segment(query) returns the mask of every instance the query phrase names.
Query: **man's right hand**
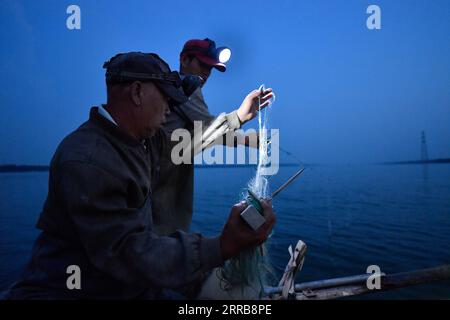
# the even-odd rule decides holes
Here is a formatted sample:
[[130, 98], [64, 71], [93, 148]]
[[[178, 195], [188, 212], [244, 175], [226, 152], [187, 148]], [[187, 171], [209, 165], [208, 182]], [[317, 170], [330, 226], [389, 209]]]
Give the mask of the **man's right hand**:
[[221, 250], [223, 259], [227, 260], [236, 256], [243, 251], [257, 246], [266, 241], [271, 232], [276, 220], [276, 216], [272, 208], [271, 202], [261, 200], [261, 204], [263, 208], [263, 214], [266, 220], [266, 221], [259, 229], [254, 230], [244, 222], [240, 215], [248, 205], [244, 202], [234, 205], [228, 219], [224, 227], [220, 237]]
[[261, 110], [269, 106], [271, 99], [275, 97], [272, 89], [268, 88], [263, 91], [262, 94], [260, 90], [254, 90], [248, 94], [236, 112], [241, 124], [243, 124], [253, 119], [257, 114]]

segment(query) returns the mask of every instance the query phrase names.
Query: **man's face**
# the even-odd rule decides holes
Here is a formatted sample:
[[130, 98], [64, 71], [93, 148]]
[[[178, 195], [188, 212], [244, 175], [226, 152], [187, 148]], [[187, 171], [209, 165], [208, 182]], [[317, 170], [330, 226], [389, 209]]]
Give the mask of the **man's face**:
[[190, 74], [200, 76], [204, 81], [205, 84], [210, 75], [212, 70], [212, 67], [204, 63], [199, 60], [194, 56], [191, 57], [183, 57], [182, 61], [181, 62], [182, 68], [181, 72], [185, 74]]
[[142, 107], [139, 115], [138, 116], [138, 121], [140, 124], [141, 130], [141, 134], [143, 138], [148, 138], [154, 135], [157, 130], [162, 127], [162, 124], [166, 121], [166, 117], [170, 112], [169, 107], [169, 103], [168, 99], [157, 86], [150, 82], [148, 83], [143, 83], [143, 87], [141, 101]]

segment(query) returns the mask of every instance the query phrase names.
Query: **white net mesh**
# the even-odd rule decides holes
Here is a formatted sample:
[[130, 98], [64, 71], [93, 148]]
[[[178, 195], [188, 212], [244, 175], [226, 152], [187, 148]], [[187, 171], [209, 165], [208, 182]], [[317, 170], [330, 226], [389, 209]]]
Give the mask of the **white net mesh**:
[[[271, 273], [270, 262], [268, 258], [266, 244], [259, 247], [242, 253], [239, 256], [228, 261], [220, 271], [220, 274], [223, 290], [236, 291], [237, 288], [247, 292], [248, 287], [252, 288], [251, 292], [257, 292], [260, 296], [263, 291], [263, 287], [267, 285], [268, 275]], [[258, 131], [259, 139], [258, 162], [257, 169], [255, 175], [249, 182], [247, 188], [260, 198], [270, 198], [269, 184], [264, 168], [270, 165], [270, 139], [268, 126], [269, 114], [273, 103], [275, 99], [273, 97], [268, 106], [264, 109], [258, 112]], [[244, 201], [247, 196], [246, 191], [242, 196]], [[259, 89], [264, 91], [264, 84]]]

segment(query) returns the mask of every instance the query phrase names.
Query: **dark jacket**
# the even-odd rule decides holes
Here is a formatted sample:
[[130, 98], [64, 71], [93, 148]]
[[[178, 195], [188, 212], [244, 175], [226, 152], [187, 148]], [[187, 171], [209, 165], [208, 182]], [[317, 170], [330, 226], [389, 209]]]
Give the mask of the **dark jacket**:
[[[222, 265], [219, 238], [207, 238], [197, 234], [189, 234], [179, 231], [169, 236], [157, 236], [154, 232], [151, 197], [153, 185], [158, 178], [159, 155], [167, 140], [161, 130], [150, 141], [138, 142], [99, 114], [97, 108], [91, 108], [90, 119], [62, 141], [51, 162], [48, 196], [37, 225], [42, 231], [35, 243], [30, 260], [22, 277], [9, 293], [9, 298], [111, 298], [115, 299], [132, 298], [159, 298], [165, 288], [176, 288], [197, 282], [212, 268]], [[78, 265], [81, 270], [81, 290], [67, 288], [66, 282], [69, 276], [66, 272], [69, 265]]]

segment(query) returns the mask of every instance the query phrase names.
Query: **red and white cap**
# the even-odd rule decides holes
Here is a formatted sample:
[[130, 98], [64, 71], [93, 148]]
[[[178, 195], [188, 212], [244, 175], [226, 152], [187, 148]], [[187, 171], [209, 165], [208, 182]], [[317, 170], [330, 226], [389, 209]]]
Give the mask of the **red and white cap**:
[[220, 61], [219, 57], [221, 50], [229, 48], [216, 48], [215, 42], [207, 38], [203, 40], [193, 39], [186, 42], [180, 55], [181, 58], [187, 54], [195, 56], [199, 60], [207, 65], [211, 66], [222, 72], [226, 72], [226, 65]]

